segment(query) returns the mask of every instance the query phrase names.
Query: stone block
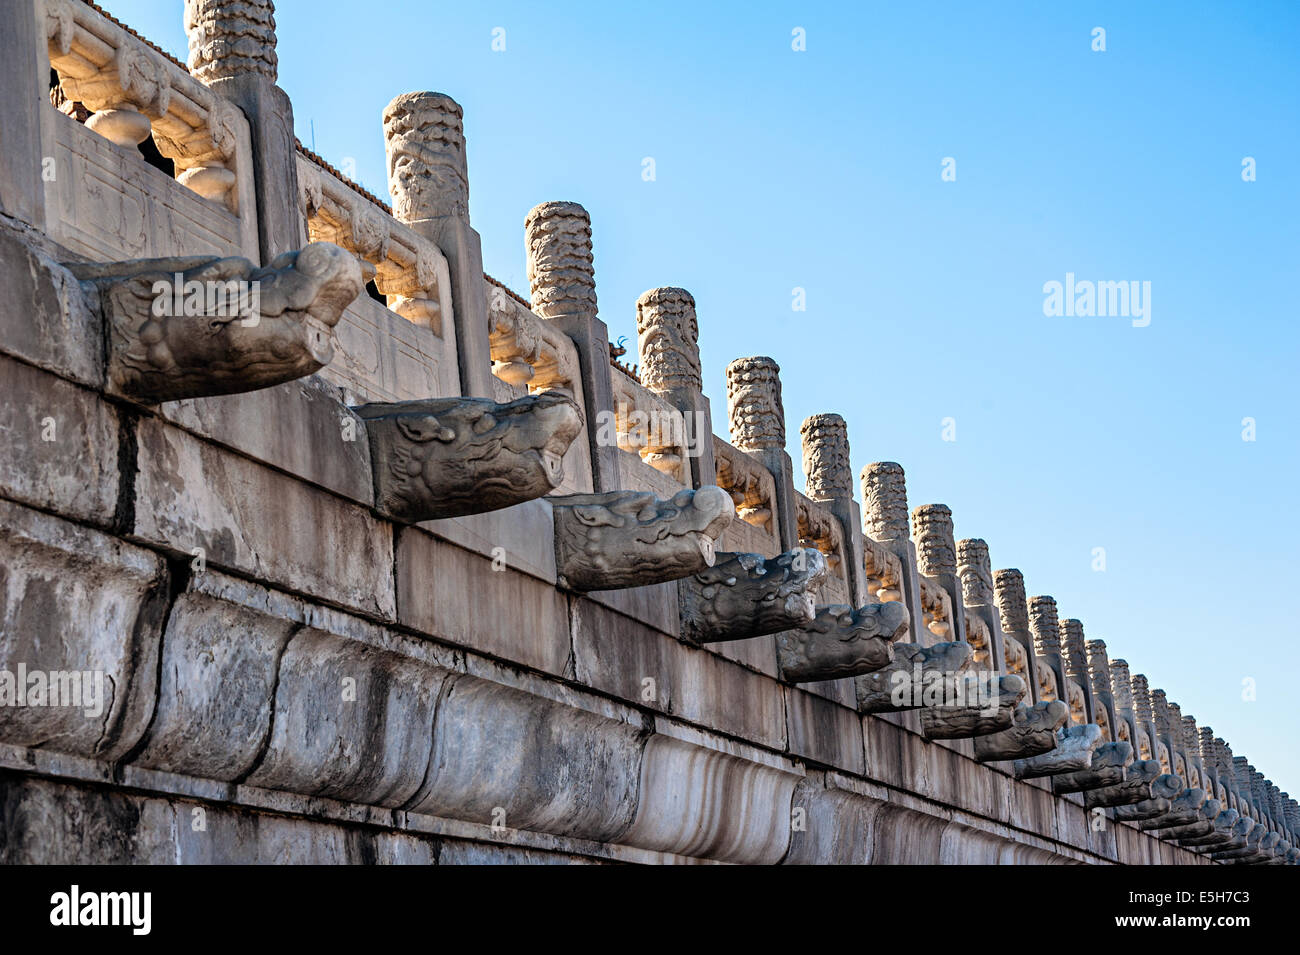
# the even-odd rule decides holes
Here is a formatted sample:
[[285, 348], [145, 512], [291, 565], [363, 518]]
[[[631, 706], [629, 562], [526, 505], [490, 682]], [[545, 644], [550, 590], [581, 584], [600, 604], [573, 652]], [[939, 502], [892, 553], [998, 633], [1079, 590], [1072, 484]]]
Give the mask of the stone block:
[[433, 753], [424, 787], [410, 806], [411, 811], [492, 825], [602, 841], [615, 841], [629, 826], [636, 808], [643, 742], [642, 729], [521, 691], [469, 676], [457, 676], [444, 693], [435, 716]]
[[0, 219], [0, 351], [89, 386], [101, 386], [103, 381], [103, 333], [98, 315], [91, 310], [78, 280], [53, 259], [44, 235]]
[[[168, 573], [164, 561], [154, 554], [92, 530], [0, 500], [0, 703], [0, 741], [107, 760], [118, 759], [131, 749], [144, 733], [155, 705], [159, 635], [166, 609]], [[16, 705], [20, 688], [24, 694], [23, 705]], [[40, 703], [35, 692], [44, 685]]]
[[553, 511], [549, 500], [537, 499], [495, 511], [419, 523], [419, 527], [438, 537], [489, 559], [500, 557], [506, 566], [529, 574], [551, 584], [556, 582]]
[[113, 522], [119, 487], [119, 421], [116, 411], [96, 394], [29, 365], [0, 356], [0, 434], [4, 434], [4, 453], [0, 457], [0, 495], [106, 528]]
[[199, 435], [368, 507], [374, 500], [369, 447], [364, 422], [340, 401], [339, 390], [316, 375], [259, 390], [216, 397], [178, 400], [162, 403], [157, 411], [161, 417]]
[[188, 593], [179, 597], [171, 612], [163, 642], [157, 710], [145, 746], [133, 762], [137, 766], [225, 781], [236, 781], [254, 767], [268, 740], [280, 656], [297, 626], [292, 622], [202, 594]]
[[718, 729], [761, 745], [784, 750], [786, 734], [783, 696], [777, 683], [707, 651], [689, 647], [632, 619], [613, 612], [587, 599], [573, 600], [573, 647], [576, 679], [592, 688], [708, 728]]
[[494, 571], [492, 561], [412, 527], [398, 530], [396, 570], [399, 623], [442, 640], [467, 646], [477, 651], [558, 675], [564, 673], [570, 656], [568, 599], [551, 585], [507, 566]]
[[859, 775], [865, 773], [863, 729], [861, 719], [856, 710], [841, 706], [816, 694], [806, 693], [797, 687], [784, 687], [789, 752], [817, 763]]
[[138, 429], [138, 472], [135, 484], [135, 537], [187, 555], [202, 547], [206, 563], [263, 579], [272, 584], [386, 620], [395, 619], [395, 600], [392, 573], [392, 530], [389, 524], [374, 519], [366, 510], [153, 419], [141, 419]]
[[304, 629], [293, 637], [281, 658], [269, 743], [265, 757], [247, 780], [248, 785], [389, 807], [400, 807], [415, 794], [425, 776], [431, 749], [434, 706], [447, 672], [410, 658], [314, 629]]
[[627, 845], [720, 861], [751, 864], [771, 864], [779, 862], [789, 848], [792, 800], [799, 775], [669, 737], [656, 735], [647, 744], [641, 772], [640, 801], [634, 822], [622, 841]]

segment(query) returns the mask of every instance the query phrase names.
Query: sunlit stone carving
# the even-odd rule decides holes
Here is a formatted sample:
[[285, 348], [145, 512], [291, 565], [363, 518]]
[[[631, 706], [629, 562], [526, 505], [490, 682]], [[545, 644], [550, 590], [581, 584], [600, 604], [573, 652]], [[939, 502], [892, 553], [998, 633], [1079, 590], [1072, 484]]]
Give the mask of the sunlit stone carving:
[[913, 643], [893, 644], [893, 662], [882, 669], [856, 677], [858, 707], [861, 712], [894, 712], [938, 704], [956, 697], [957, 684], [970, 665], [971, 647], [963, 642], [948, 642], [925, 647]]
[[1006, 730], [1012, 726], [1016, 707], [1027, 693], [1027, 685], [1023, 679], [1014, 675], [1001, 676], [985, 673], [979, 674], [971, 673], [958, 683], [964, 702], [952, 705], [927, 706], [921, 710], [922, 733], [928, 739], [953, 739], [977, 737]]
[[1206, 793], [1202, 788], [1185, 788], [1171, 803], [1169, 811], [1158, 817], [1139, 821], [1139, 828], [1146, 830], [1157, 830], [1196, 823], [1201, 817], [1201, 808], [1206, 801]]
[[785, 632], [777, 635], [778, 659], [784, 679], [795, 683], [836, 679], [869, 673], [890, 665], [894, 659], [893, 643], [907, 633], [909, 622], [906, 608], [898, 602], [868, 604], [856, 609], [843, 605], [818, 607], [815, 619], [800, 629]]
[[864, 502], [864, 524], [868, 536], [877, 541], [910, 540], [909, 521], [904, 470], [900, 465], [894, 462], [874, 462], [863, 469], [861, 480]]
[[579, 203], [559, 201], [542, 203], [530, 210], [525, 219], [527, 270], [533, 310], [544, 318], [556, 318], [567, 315], [595, 314], [597, 310], [590, 216]]
[[1052, 751], [1057, 745], [1057, 733], [1068, 721], [1068, 708], [1061, 700], [1039, 702], [1031, 706], [1021, 705], [1015, 709], [1012, 727], [997, 733], [977, 737], [974, 742], [975, 759], [981, 762], [1026, 759]]
[[827, 501], [853, 496], [852, 474], [846, 422], [841, 415], [830, 413], [811, 415], [802, 422], [800, 429], [807, 497], [816, 501]]
[[455, 100], [442, 93], [422, 91], [398, 95], [383, 109], [383, 121], [389, 189], [392, 196], [394, 216], [405, 223], [429, 219], [468, 214], [468, 175], [462, 124], [464, 111]]
[[698, 392], [702, 386], [698, 339], [698, 326], [694, 298], [686, 289], [672, 287], [661, 287], [646, 291], [638, 299], [636, 305], [637, 340], [641, 383], [658, 394], [671, 394], [680, 388]]
[[1018, 759], [1013, 764], [1014, 775], [1019, 779], [1035, 778], [1082, 771], [1090, 769], [1095, 751], [1102, 743], [1100, 728], [1096, 724], [1067, 725], [1057, 732], [1057, 744], [1055, 749], [1027, 759]]
[[262, 74], [275, 81], [278, 67], [274, 12], [274, 4], [269, 0], [185, 0], [184, 25], [189, 43], [188, 67], [192, 75], [205, 83], [247, 73]]
[[728, 408], [732, 443], [741, 450], [752, 451], [767, 448], [785, 448], [785, 430], [778, 365], [772, 358], [761, 356], [735, 359], [726, 368]]
[[712, 566], [683, 579], [679, 587], [683, 637], [697, 643], [728, 641], [770, 634], [811, 623], [815, 617], [814, 592], [826, 579], [827, 566], [824, 556], [816, 549], [802, 548], [768, 558], [750, 553], [718, 553]]
[[1181, 825], [1162, 829], [1154, 832], [1161, 840], [1176, 840], [1198, 838], [1212, 833], [1215, 828], [1215, 820], [1223, 810], [1222, 803], [1216, 798], [1207, 798], [1198, 810], [1196, 818], [1191, 822]]
[[1133, 748], [1128, 742], [1103, 742], [1094, 752], [1090, 767], [1081, 771], [1053, 776], [1053, 792], [1060, 794], [1085, 791], [1113, 786], [1123, 781], [1127, 767], [1133, 763]]
[[502, 404], [486, 399], [464, 397], [367, 404], [354, 409], [367, 423], [376, 488], [376, 508], [394, 517], [412, 522], [491, 511], [546, 495], [563, 481], [563, 455], [582, 429], [582, 416], [575, 400], [551, 391]]
[[1130, 805], [1159, 798], [1168, 799], [1182, 791], [1182, 782], [1176, 777], [1165, 777], [1158, 762], [1154, 760], [1137, 760], [1128, 769], [1123, 781], [1112, 786], [1088, 791], [1085, 795], [1085, 806], [1090, 809], [1098, 806], [1111, 807]]
[[648, 492], [622, 491], [549, 497], [554, 509], [558, 582], [565, 588], [581, 591], [627, 588], [675, 580], [691, 575], [714, 563], [714, 543], [735, 515], [734, 506], [728, 493], [712, 485], [694, 491], [686, 489], [665, 501]]
[[361, 270], [356, 258], [332, 243], [311, 243], [302, 249], [280, 255], [262, 269], [241, 258], [192, 257], [67, 266], [99, 295], [108, 328], [108, 388], [146, 403], [251, 391], [310, 375], [333, 358], [333, 330], [346, 306], [363, 290]]

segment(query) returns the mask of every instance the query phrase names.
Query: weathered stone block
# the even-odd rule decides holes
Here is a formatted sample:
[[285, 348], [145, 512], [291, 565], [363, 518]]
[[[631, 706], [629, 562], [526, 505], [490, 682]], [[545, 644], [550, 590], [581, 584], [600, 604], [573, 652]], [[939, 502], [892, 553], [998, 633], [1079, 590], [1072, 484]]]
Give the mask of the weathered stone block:
[[268, 740], [279, 660], [296, 624], [201, 594], [189, 593], [180, 596], [171, 612], [163, 642], [157, 710], [145, 747], [133, 762], [139, 766], [225, 781], [235, 781], [254, 766]]
[[241, 453], [368, 506], [374, 503], [369, 451], [364, 422], [340, 401], [338, 389], [315, 375], [261, 390], [212, 398], [188, 399], [162, 403], [158, 413], [169, 421]]
[[21, 502], [105, 527], [112, 524], [119, 486], [119, 422], [115, 410], [93, 393], [23, 363], [0, 356], [0, 434], [4, 435], [4, 453], [0, 457], [0, 494]]
[[784, 856], [789, 845], [793, 794], [800, 777], [790, 772], [657, 734], [648, 741], [641, 772], [640, 801], [634, 824], [621, 841], [633, 846], [734, 863], [774, 864]]
[[152, 419], [139, 421], [134, 535], [189, 556], [195, 547], [203, 549], [206, 563], [263, 578], [270, 583], [388, 620], [395, 619], [391, 525], [377, 521], [364, 509]]
[[643, 742], [641, 729], [499, 684], [459, 675], [441, 697], [434, 726], [434, 744], [427, 779], [410, 807], [412, 811], [494, 825], [614, 842], [629, 826], [636, 808]]
[[563, 674], [570, 655], [568, 599], [551, 585], [507, 567], [495, 571], [493, 562], [414, 528], [401, 528], [398, 532], [396, 569], [399, 623], [438, 638], [554, 674]]
[[4, 219], [0, 221], [0, 350], [87, 385], [98, 386], [103, 383], [103, 349], [102, 328], [98, 316], [90, 309], [77, 279], [39, 247], [44, 237]]
[[508, 567], [522, 571], [552, 584], [556, 581], [553, 513], [549, 501], [538, 499], [491, 512], [423, 522], [418, 526], [436, 536], [489, 559], [500, 557]]
[[[86, 528], [0, 500], [0, 724], [0, 741], [108, 760], [116, 759], [129, 751], [145, 732], [155, 700], [159, 635], [166, 607], [168, 574], [164, 562], [154, 554]], [[38, 703], [35, 689], [45, 687]], [[25, 705], [16, 705], [21, 690]]]
[[573, 647], [576, 678], [586, 685], [623, 699], [764, 745], [779, 749], [785, 747], [785, 721], [783, 699], [777, 683], [705, 650], [693, 648], [585, 599], [573, 600]]
[[865, 772], [864, 749], [861, 718], [855, 710], [837, 704], [821, 696], [808, 693], [793, 687], [784, 687], [789, 752], [815, 762], [859, 775]]
[[247, 780], [249, 785], [391, 807], [401, 806], [417, 792], [429, 764], [434, 707], [447, 672], [410, 658], [309, 628], [294, 635], [281, 659], [269, 744], [265, 758]]

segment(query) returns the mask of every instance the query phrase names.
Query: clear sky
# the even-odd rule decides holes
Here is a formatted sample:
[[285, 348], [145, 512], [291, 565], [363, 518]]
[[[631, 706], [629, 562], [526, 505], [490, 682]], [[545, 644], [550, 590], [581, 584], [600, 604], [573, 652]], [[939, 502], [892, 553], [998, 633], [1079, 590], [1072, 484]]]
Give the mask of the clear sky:
[[[634, 299], [648, 287], [682, 285], [697, 298], [706, 388], [725, 434], [724, 366], [734, 357], [767, 353], [781, 363], [790, 452], [799, 467], [799, 424], [809, 413], [837, 411], [848, 420], [855, 472], [876, 459], [904, 464], [912, 504], [948, 503], [959, 535], [986, 538], [995, 567], [1020, 567], [1030, 594], [1044, 593], [1201, 721], [1282, 788], [1300, 799], [1300, 664], [1297, 641], [1300, 441], [1296, 296], [1300, 281], [1300, 5], [1293, 3], [842, 3], [520, 3], [279, 0], [280, 83], [293, 98], [298, 137], [377, 194], [387, 194], [380, 112], [395, 94], [424, 89], [449, 93], [465, 108], [472, 222], [482, 235], [486, 270], [526, 295], [522, 221], [538, 201], [578, 200], [592, 213], [600, 316], [635, 351]], [[1150, 282], [1149, 325], [1123, 317], [1045, 316], [1045, 282], [1075, 280]], [[184, 59], [180, 0], [101, 0], [112, 13]], [[1105, 52], [1094, 51], [1093, 28], [1105, 28]], [[955, 159], [955, 182], [942, 179], [944, 158]], [[1254, 158], [1256, 181], [1243, 181], [1244, 158]], [[1243, 418], [1254, 418], [1255, 441], [1243, 441]], [[794, 288], [805, 290], [806, 311], [793, 310]], [[504, 28], [505, 50], [492, 50], [495, 27]], [[795, 28], [803, 28], [807, 49], [792, 50]]]

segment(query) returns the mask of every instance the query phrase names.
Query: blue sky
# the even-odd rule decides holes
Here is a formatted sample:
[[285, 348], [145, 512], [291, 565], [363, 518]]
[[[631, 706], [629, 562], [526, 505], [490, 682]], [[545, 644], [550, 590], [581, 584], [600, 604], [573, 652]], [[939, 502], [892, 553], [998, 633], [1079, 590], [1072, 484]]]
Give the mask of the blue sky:
[[[985, 537], [996, 567], [1019, 566], [1031, 594], [1046, 593], [1199, 720], [1210, 725], [1279, 786], [1300, 798], [1295, 600], [1300, 532], [1296, 298], [1300, 269], [1300, 4], [1133, 4], [607, 4], [384, 2], [372, 6], [326, 0], [278, 2], [280, 82], [294, 100], [298, 137], [377, 193], [386, 193], [381, 110], [395, 94], [424, 88], [449, 93], [465, 107], [472, 211], [488, 271], [524, 294], [523, 218], [541, 200], [575, 199], [592, 213], [601, 318], [635, 350], [634, 299], [648, 287], [680, 284], [697, 298], [705, 376], [719, 432], [725, 431], [724, 365], [735, 356], [766, 353], [781, 362], [790, 453], [799, 462], [798, 425], [808, 414], [836, 410], [848, 419], [855, 470], [876, 459], [905, 465], [911, 502], [952, 506], [958, 536]], [[1136, 329], [1126, 317], [1045, 317], [1043, 284], [1077, 279], [1151, 282], [1151, 324]], [[181, 58], [186, 54], [179, 0], [105, 0], [111, 12]], [[1257, 181], [1242, 181], [1242, 158], [1255, 158]], [[943, 158], [956, 160], [956, 181], [941, 181]], [[807, 311], [792, 311], [793, 288], [805, 289]], [[1092, 50], [1094, 27], [1106, 29], [1106, 52]], [[1244, 417], [1255, 418], [1256, 441], [1242, 441]], [[492, 51], [493, 28], [505, 28], [505, 51]], [[656, 181], [642, 180], [643, 158], [654, 157]], [[806, 51], [791, 50], [794, 28], [806, 31]], [[942, 419], [954, 418], [956, 441], [943, 441]], [[1093, 570], [1096, 547], [1105, 548], [1105, 571]], [[1243, 700], [1244, 679], [1255, 680], [1255, 700]]]

